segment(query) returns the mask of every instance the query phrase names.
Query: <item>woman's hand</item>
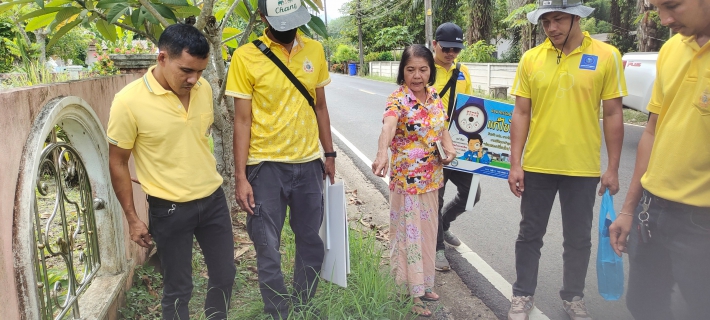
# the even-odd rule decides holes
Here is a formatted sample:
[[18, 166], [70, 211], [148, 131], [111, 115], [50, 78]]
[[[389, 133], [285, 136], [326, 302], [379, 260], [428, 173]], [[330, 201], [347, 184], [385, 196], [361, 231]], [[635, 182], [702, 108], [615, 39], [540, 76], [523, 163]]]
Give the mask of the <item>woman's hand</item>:
[[443, 164], [448, 164], [453, 161], [456, 157], [457, 154], [453, 144], [452, 138], [451, 137], [449, 131], [444, 131], [441, 138], [442, 146], [443, 147], [446, 154], [446, 159], [442, 159]]
[[387, 156], [387, 152], [386, 150], [384, 151], [378, 151], [375, 161], [372, 164], [372, 172], [376, 175], [380, 177], [384, 177], [387, 173], [388, 169], [388, 162], [389, 160]]

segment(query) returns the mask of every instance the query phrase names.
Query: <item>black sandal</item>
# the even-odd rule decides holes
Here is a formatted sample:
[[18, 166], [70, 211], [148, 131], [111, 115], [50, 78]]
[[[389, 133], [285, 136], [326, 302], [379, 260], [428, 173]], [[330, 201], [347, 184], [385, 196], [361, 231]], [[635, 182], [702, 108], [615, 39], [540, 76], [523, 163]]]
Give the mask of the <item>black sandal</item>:
[[[427, 293], [428, 294], [434, 293], [435, 294], [432, 289], [425, 289], [425, 294], [419, 298], [424, 301], [429, 301], [433, 302], [441, 300], [440, 299], [440, 295], [439, 297], [435, 298], [431, 298], [427, 297]], [[438, 294], [436, 295], [438, 296]]]

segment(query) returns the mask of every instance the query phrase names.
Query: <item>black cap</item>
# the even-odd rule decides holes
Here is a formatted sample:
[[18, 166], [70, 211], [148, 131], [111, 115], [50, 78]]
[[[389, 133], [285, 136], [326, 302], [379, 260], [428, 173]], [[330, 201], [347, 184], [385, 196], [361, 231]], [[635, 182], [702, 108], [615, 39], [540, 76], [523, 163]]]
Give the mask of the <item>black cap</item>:
[[436, 30], [435, 39], [441, 47], [452, 48], [464, 48], [463, 41], [463, 32], [461, 28], [457, 25], [450, 22], [441, 24]]

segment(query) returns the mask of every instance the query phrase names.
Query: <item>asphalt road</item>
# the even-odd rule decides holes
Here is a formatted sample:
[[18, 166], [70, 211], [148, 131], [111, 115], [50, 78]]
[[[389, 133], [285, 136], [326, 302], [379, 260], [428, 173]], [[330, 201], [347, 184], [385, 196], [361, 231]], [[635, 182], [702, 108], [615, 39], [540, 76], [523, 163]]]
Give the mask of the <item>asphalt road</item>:
[[[453, 223], [451, 230], [467, 245], [510, 283], [515, 282], [514, 247], [520, 218], [519, 200], [512, 195], [505, 180], [482, 176], [481, 181], [483, 191], [481, 200], [472, 212], [466, 212]], [[325, 88], [332, 126], [369, 159], [373, 160], [377, 150], [377, 140], [381, 130], [381, 119], [387, 96], [398, 87], [394, 84], [331, 73], [332, 83]], [[551, 319], [568, 319], [562, 309], [558, 292], [562, 284], [562, 231], [559, 202], [555, 202], [550, 219], [541, 258], [537, 291], [535, 295], [536, 306]], [[585, 300], [594, 319], [633, 320], [625, 306], [625, 301], [604, 301], [598, 293], [595, 264], [597, 247], [596, 227], [598, 222], [595, 216], [594, 223], [592, 253], [586, 283]], [[621, 190], [614, 198], [615, 208], [620, 208], [631, 178], [637, 144], [644, 128], [625, 124], [625, 136], [619, 174]], [[490, 306], [498, 315], [506, 314], [508, 306], [499, 292], [482, 292], [478, 295], [490, 296]], [[470, 273], [469, 287], [476, 286], [475, 281], [481, 282], [481, 277], [473, 270], [456, 270], [463, 277]], [[455, 193], [455, 187], [450, 184], [444, 201], [449, 201]], [[606, 165], [606, 148], [602, 145], [602, 171]], [[457, 262], [451, 265], [458, 268], [472, 268], [470, 264]], [[342, 149], [348, 148], [343, 141], [335, 139]], [[599, 210], [600, 197], [598, 197], [595, 212]], [[496, 291], [488, 285], [486, 291]], [[362, 163], [360, 169], [369, 170]], [[628, 269], [628, 262], [625, 258], [625, 268]]]

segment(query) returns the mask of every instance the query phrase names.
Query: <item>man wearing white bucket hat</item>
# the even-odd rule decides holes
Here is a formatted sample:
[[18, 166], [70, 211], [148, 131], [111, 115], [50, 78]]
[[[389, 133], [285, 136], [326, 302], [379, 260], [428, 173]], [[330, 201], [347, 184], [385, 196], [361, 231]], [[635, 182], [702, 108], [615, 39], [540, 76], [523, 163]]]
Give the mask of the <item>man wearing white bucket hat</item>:
[[[511, 167], [509, 177], [509, 186], [513, 194], [521, 198], [521, 214], [520, 229], [515, 246], [517, 278], [513, 286], [513, 294], [508, 320], [526, 320], [533, 306], [543, 239], [555, 197], [559, 192], [563, 230], [563, 283], [560, 295], [565, 312], [574, 320], [591, 320], [583, 299], [586, 275], [591, 253], [591, 232], [596, 191], [601, 196], [607, 188], [614, 195], [619, 189], [618, 170], [623, 137], [623, 121], [621, 97], [627, 94], [620, 52], [612, 46], [593, 39], [579, 27], [580, 18], [589, 16], [595, 9], [582, 5], [581, 0], [539, 0], [537, 10], [528, 13], [528, 20], [535, 25], [540, 21], [547, 37], [544, 43], [526, 52], [519, 63], [511, 93], [517, 97], [511, 127]], [[601, 130], [597, 120], [602, 102], [604, 133], [608, 156], [607, 170], [602, 176], [600, 167]]]
[[[255, 246], [259, 282], [265, 312], [275, 319], [287, 319], [291, 310], [307, 312], [309, 302], [317, 290], [319, 275], [324, 256], [324, 248], [319, 232], [323, 216], [323, 181], [326, 176], [334, 183], [335, 161], [324, 88], [330, 81], [324, 50], [321, 43], [298, 34], [298, 28], [310, 22], [311, 16], [301, 0], [258, 0], [258, 6], [262, 20], [268, 27], [258, 40], [240, 47], [234, 53], [227, 80], [226, 94], [235, 98], [234, 147], [236, 194], [237, 202], [247, 213], [247, 231]], [[281, 267], [280, 239], [287, 213], [295, 238], [296, 248], [292, 291], [287, 289]], [[321, 159], [320, 142], [324, 151], [325, 163]]]

